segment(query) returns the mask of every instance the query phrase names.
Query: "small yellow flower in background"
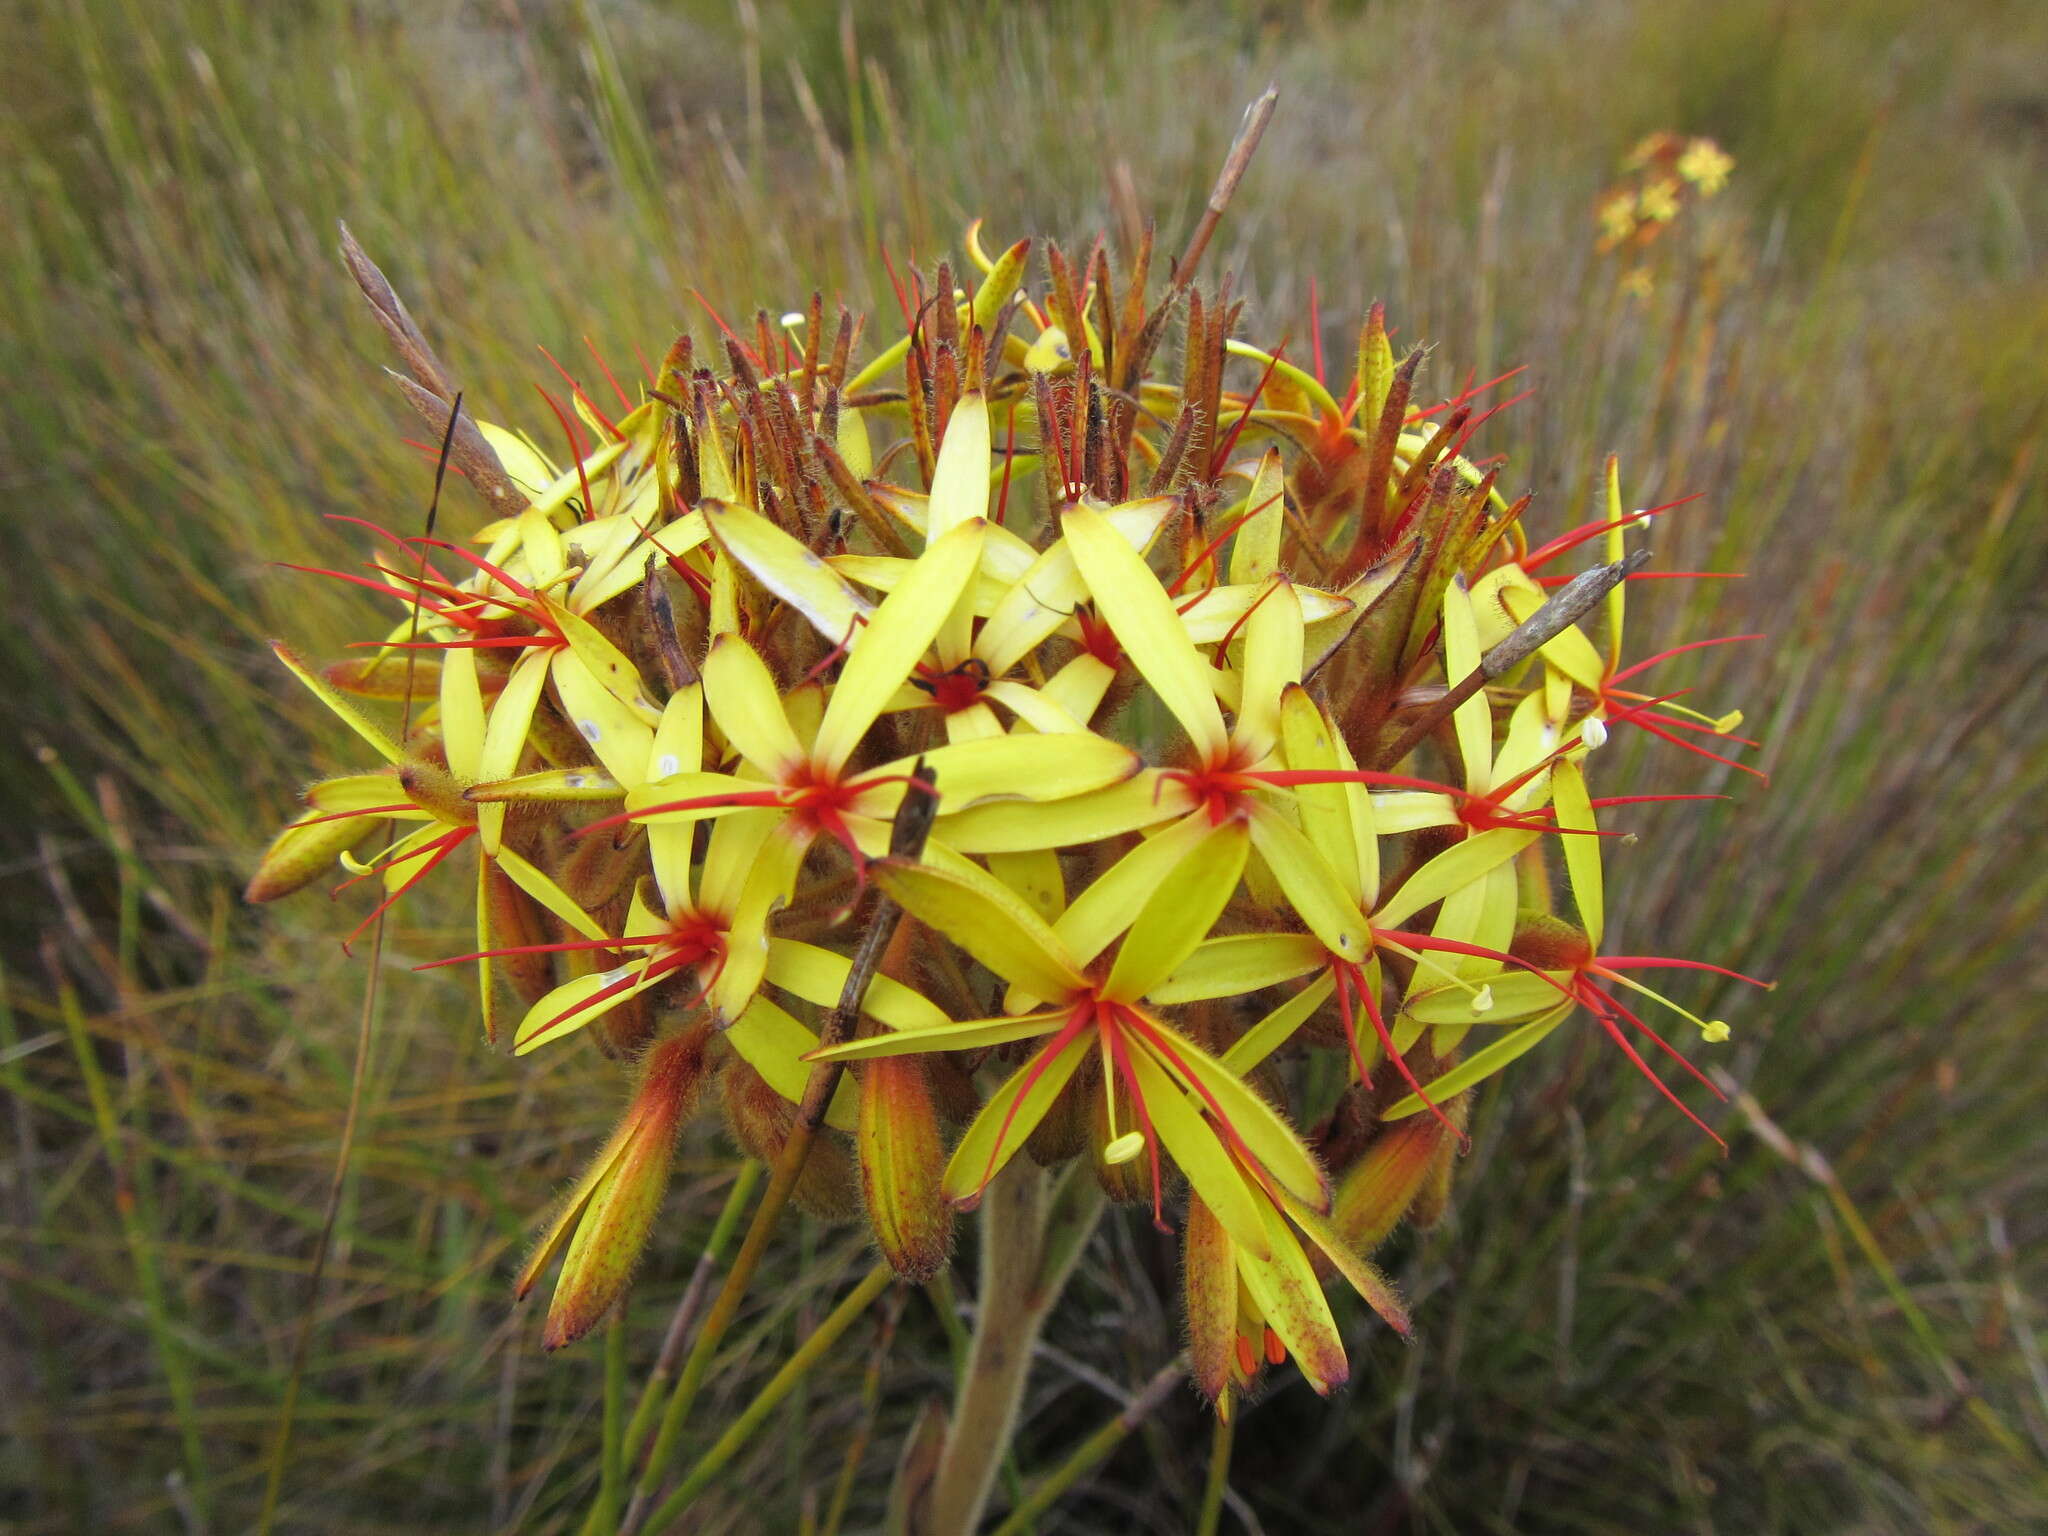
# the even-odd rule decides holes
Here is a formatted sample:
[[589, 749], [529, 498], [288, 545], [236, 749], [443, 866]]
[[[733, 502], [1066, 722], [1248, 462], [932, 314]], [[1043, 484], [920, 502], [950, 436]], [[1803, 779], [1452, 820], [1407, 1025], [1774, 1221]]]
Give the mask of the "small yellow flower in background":
[[1644, 220], [1657, 223], [1668, 223], [1678, 215], [1680, 184], [1673, 179], [1661, 178], [1643, 187], [1637, 196], [1636, 205], [1639, 216]]
[[1702, 197], [1712, 197], [1725, 187], [1735, 164], [1734, 160], [1711, 138], [1699, 137], [1691, 140], [1676, 164], [1677, 174], [1697, 187]]
[[[1602, 253], [1623, 249], [1638, 253], [1653, 245], [1695, 203], [1717, 196], [1726, 186], [1736, 163], [1713, 139], [1659, 131], [1642, 139], [1622, 162], [1622, 178], [1602, 191], [1593, 208], [1597, 229], [1596, 250]], [[1653, 281], [1640, 261], [1627, 269], [1620, 282], [1624, 291], [1640, 297], [1650, 293]]]

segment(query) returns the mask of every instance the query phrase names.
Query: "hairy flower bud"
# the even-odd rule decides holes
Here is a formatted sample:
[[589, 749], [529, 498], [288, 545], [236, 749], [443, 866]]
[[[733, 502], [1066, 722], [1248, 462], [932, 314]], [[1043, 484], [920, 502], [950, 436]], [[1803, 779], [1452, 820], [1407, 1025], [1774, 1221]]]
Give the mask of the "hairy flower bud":
[[701, 1025], [653, 1046], [646, 1057], [639, 1086], [617, 1128], [572, 1191], [559, 1216], [520, 1274], [515, 1293], [523, 1298], [558, 1252], [564, 1258], [542, 1338], [549, 1351], [574, 1341], [595, 1326], [623, 1292], [643, 1250], [669, 1180], [677, 1131], [694, 1109], [704, 1078], [709, 1025]]
[[878, 1245], [899, 1275], [913, 1284], [927, 1281], [945, 1264], [950, 1248], [954, 1209], [940, 1190], [945, 1151], [924, 1057], [906, 1056], [871, 1061], [859, 1069], [859, 1124], [856, 1141], [864, 1205]]

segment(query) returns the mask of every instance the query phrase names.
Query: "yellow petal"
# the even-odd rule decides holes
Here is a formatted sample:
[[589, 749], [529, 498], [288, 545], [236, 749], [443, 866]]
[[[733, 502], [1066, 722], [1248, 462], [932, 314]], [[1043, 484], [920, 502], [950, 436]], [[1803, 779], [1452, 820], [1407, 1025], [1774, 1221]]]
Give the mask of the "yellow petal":
[[712, 829], [699, 878], [699, 905], [703, 911], [725, 917], [736, 912], [752, 870], [766, 840], [785, 819], [783, 812], [770, 808], [748, 808], [717, 819]]
[[[1241, 1075], [1249, 1072], [1288, 1041], [1299, 1027], [1327, 1001], [1334, 991], [1334, 974], [1327, 969], [1293, 997], [1276, 1007], [1250, 1028], [1221, 1058], [1226, 1069]], [[1366, 970], [1369, 984], [1376, 984], [1377, 965]]]
[[1206, 672], [1207, 665], [1189, 641], [1170, 597], [1141, 557], [1098, 511], [1084, 506], [1069, 510], [1062, 518], [1063, 536], [1100, 612], [1131, 661], [1186, 732], [1203, 762], [1220, 761], [1226, 749], [1226, 733]]
[[1565, 996], [1560, 989], [1570, 983], [1569, 971], [1537, 973], [1511, 969], [1487, 979], [1492, 993], [1492, 1007], [1475, 1011], [1472, 990], [1451, 984], [1431, 986], [1412, 992], [1403, 1005], [1403, 1012], [1411, 1018], [1427, 1024], [1508, 1024], [1521, 1022], [1558, 1006]]
[[[1569, 1009], [1567, 1005], [1524, 1025], [1462, 1060], [1455, 1066], [1425, 1086], [1429, 1101], [1441, 1107], [1448, 1099], [1499, 1071], [1542, 1041], [1562, 1020]], [[1385, 1120], [1398, 1120], [1417, 1113], [1427, 1108], [1419, 1094], [1409, 1093], [1382, 1113]]]
[[1087, 984], [1054, 932], [1028, 903], [986, 873], [969, 869], [943, 869], [891, 860], [878, 866], [874, 877], [909, 913], [953, 940], [996, 973], [1036, 997], [1059, 1001], [1084, 990]]
[[973, 1198], [1024, 1144], [1090, 1051], [1093, 1033], [1084, 1031], [1044, 1059], [1027, 1060], [987, 1101], [963, 1135], [946, 1168], [943, 1185], [946, 1195], [957, 1201]]
[[1161, 1005], [1241, 996], [1321, 969], [1328, 963], [1328, 951], [1320, 940], [1309, 934], [1251, 933], [1209, 939], [1192, 951], [1165, 981], [1153, 987], [1147, 996]]
[[[1357, 859], [1344, 857], [1344, 852], [1355, 848], [1348, 784], [1302, 784], [1292, 790], [1305, 836], [1312, 846], [1324, 850], [1339, 881], [1355, 906], [1364, 905], [1365, 888]], [[1298, 682], [1285, 688], [1280, 707], [1280, 728], [1284, 760], [1289, 769], [1326, 771], [1340, 768], [1335, 728]]]
[[650, 728], [659, 724], [660, 710], [648, 696], [643, 682], [631, 660], [587, 619], [543, 597], [550, 620], [557, 626], [568, 645], [593, 678], [630, 709]]
[[1292, 584], [1283, 577], [1274, 577], [1268, 594], [1263, 596], [1251, 612], [1244, 629], [1241, 694], [1233, 736], [1243, 759], [1258, 762], [1271, 752], [1278, 738], [1283, 691], [1301, 682], [1304, 632], [1301, 607]]
[[[848, 958], [829, 950], [790, 939], [771, 939], [765, 981], [822, 1008], [834, 1008], [838, 1004], [852, 967]], [[861, 1011], [895, 1030], [925, 1030], [952, 1023], [945, 1012], [916, 991], [885, 975], [876, 974], [870, 980]]]
[[[374, 808], [405, 803], [409, 798], [397, 777], [387, 772], [345, 775], [319, 781], [307, 787], [302, 796], [306, 804], [314, 810], [328, 816], [365, 812]], [[395, 819], [410, 819], [421, 812], [386, 812]]]
[[[1473, 794], [1485, 794], [1492, 784], [1492, 717], [1485, 691], [1482, 687], [1453, 711], [1453, 725], [1463, 768], [1465, 788]], [[1461, 578], [1454, 578], [1444, 591], [1442, 642], [1446, 684], [1456, 686], [1478, 668], [1480, 660], [1477, 625], [1470, 596]]]
[[1397, 1291], [1384, 1274], [1355, 1250], [1332, 1225], [1328, 1219], [1289, 1200], [1286, 1212], [1318, 1246], [1354, 1289], [1381, 1318], [1400, 1333], [1407, 1334], [1413, 1326]]
[[[514, 1032], [512, 1046], [514, 1055], [523, 1055], [575, 1033], [633, 997], [668, 978], [666, 973], [644, 974], [644, 961], [636, 957], [610, 970], [579, 976], [557, 987], [533, 1005]], [[600, 1002], [589, 1001], [620, 982], [630, 983]]]
[[1242, 1146], [1284, 1190], [1315, 1209], [1327, 1209], [1330, 1191], [1321, 1167], [1284, 1116], [1224, 1064], [1183, 1036], [1155, 1023], [1155, 1037], [1144, 1048], [1157, 1054], [1163, 1067], [1191, 1093], [1191, 1102], [1204, 1106], [1212, 1117], [1221, 1116]]
[[1241, 1277], [1256, 1306], [1314, 1390], [1326, 1396], [1348, 1378], [1348, 1360], [1321, 1286], [1299, 1243], [1279, 1212], [1267, 1204], [1261, 1210], [1268, 1229], [1269, 1258], [1263, 1261], [1246, 1258], [1240, 1264]]
[[388, 761], [396, 765], [404, 761], [404, 753], [395, 741], [281, 641], [272, 641], [272, 649], [285, 666], [338, 717]]
[[1335, 956], [1360, 964], [1372, 953], [1371, 935], [1365, 917], [1321, 850], [1270, 806], [1252, 805], [1251, 832], [1254, 844], [1298, 916]]
[[1137, 1001], [1173, 973], [1206, 937], [1237, 887], [1249, 849], [1249, 837], [1243, 822], [1234, 820], [1207, 830], [1151, 892], [1119, 949], [1102, 994], [1126, 1002]]
[[[1086, 793], [1131, 779], [1143, 767], [1140, 758], [1128, 749], [1094, 733], [1001, 735], [953, 743], [921, 754], [922, 761], [934, 774], [941, 815], [957, 814], [976, 804], [998, 799], [1036, 801], [1058, 800]], [[907, 789], [903, 781], [920, 759], [906, 758], [883, 766], [867, 777], [856, 807], [862, 815], [891, 816]]]
[[847, 641], [871, 611], [870, 605], [819, 555], [759, 513], [740, 503], [706, 500], [698, 505], [721, 548], [750, 572], [767, 589], [800, 613], [830, 645]]
[[[499, 783], [514, 774], [525, 751], [533, 717], [549, 673], [549, 653], [543, 648], [529, 648], [519, 657], [492, 707], [477, 765], [478, 778], [486, 782]], [[478, 806], [478, 826], [483, 847], [488, 854], [498, 854], [506, 811], [503, 802], [484, 802]]]
[[1071, 1017], [1071, 1010], [1063, 1008], [1015, 1016], [944, 1023], [861, 1038], [816, 1051], [815, 1059], [823, 1061], [865, 1060], [949, 1050], [981, 1050], [1053, 1033]]
[[461, 781], [479, 777], [485, 732], [485, 708], [477, 674], [475, 650], [459, 646], [445, 653], [439, 691], [440, 725], [448, 769]]
[[495, 857], [498, 865], [519, 887], [585, 938], [599, 939], [608, 937], [602, 928], [551, 878], [508, 846]]
[[479, 804], [495, 802], [518, 803], [587, 803], [617, 800], [625, 791], [609, 774], [593, 765], [571, 769], [546, 769], [474, 785], [464, 792], [464, 798]]
[[1552, 795], [1559, 827], [1568, 829], [1562, 839], [1565, 862], [1581, 924], [1592, 950], [1598, 954], [1604, 933], [1604, 902], [1601, 839], [1590, 834], [1597, 824], [1580, 765], [1566, 758], [1555, 763], [1551, 775]]
[[807, 756], [787, 718], [774, 677], [753, 647], [735, 634], [721, 634], [713, 640], [703, 667], [703, 687], [711, 715], [733, 748], [749, 763], [776, 782], [788, 779]]
[[989, 801], [958, 814], [942, 818], [933, 835], [961, 854], [1027, 851], [1091, 843], [1175, 819], [1193, 807], [1187, 791], [1148, 770], [1120, 784], [1053, 802]]
[[1285, 524], [1284, 479], [1278, 447], [1267, 449], [1253, 477], [1249, 494], [1242, 510], [1234, 510], [1231, 515], [1246, 517], [1233, 537], [1228, 571], [1231, 584], [1259, 584], [1278, 570]]
[[[815, 1033], [768, 999], [756, 996], [736, 1021], [723, 1032], [723, 1038], [777, 1093], [792, 1103], [801, 1103], [814, 1066], [806, 1059], [819, 1045]], [[826, 1124], [851, 1133], [858, 1125], [857, 1089], [849, 1076], [839, 1082], [826, 1113]]]
[[1267, 1234], [1259, 1207], [1266, 1202], [1263, 1193], [1255, 1192], [1207, 1118], [1188, 1099], [1181, 1083], [1163, 1067], [1143, 1044], [1133, 1041], [1127, 1055], [1136, 1085], [1145, 1100], [1147, 1115], [1159, 1142], [1181, 1168], [1193, 1189], [1242, 1251], [1261, 1256], [1267, 1251]]
[[608, 689], [599, 684], [575, 652], [565, 650], [556, 652], [551, 671], [564, 714], [614, 779], [628, 790], [642, 784], [653, 743], [653, 731]]
[[1137, 845], [1078, 894], [1055, 924], [1055, 931], [1078, 964], [1088, 965], [1134, 923], [1147, 903], [1188, 856], [1206, 840], [1212, 830], [1205, 816], [1189, 816]]
[[[928, 539], [935, 541], [956, 527], [985, 518], [988, 508], [991, 443], [987, 407], [979, 390], [963, 393], [947, 422], [934, 471], [928, 510]], [[934, 641], [941, 667], [955, 666], [968, 656], [974, 613], [970, 602], [956, 599]]]
[[1395, 928], [1406, 918], [1479, 879], [1539, 839], [1539, 832], [1497, 827], [1468, 838], [1439, 853], [1411, 875], [1374, 916], [1374, 927]]
[[856, 638], [827, 705], [813, 754], [816, 763], [835, 770], [846, 764], [889, 699], [911, 674], [972, 576], [983, 543], [985, 522], [971, 519], [930, 544], [910, 572], [873, 615], [871, 622]]

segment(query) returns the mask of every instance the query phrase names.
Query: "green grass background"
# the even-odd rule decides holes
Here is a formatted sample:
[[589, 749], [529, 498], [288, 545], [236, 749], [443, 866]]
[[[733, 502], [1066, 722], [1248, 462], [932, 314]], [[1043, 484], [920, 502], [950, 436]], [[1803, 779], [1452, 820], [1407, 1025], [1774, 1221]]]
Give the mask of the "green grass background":
[[[653, 4], [13, 0], [0, 27], [0, 568], [8, 577], [0, 834], [0, 1285], [0, 1524], [18, 1533], [249, 1529], [348, 1088], [363, 968], [335, 951], [343, 915], [314, 893], [253, 913], [235, 893], [299, 782], [356, 754], [279, 676], [262, 637], [330, 649], [361, 629], [367, 605], [270, 564], [350, 553], [322, 513], [412, 518], [428, 482], [373, 327], [335, 260], [335, 220], [348, 219], [488, 415], [541, 425], [536, 345], [652, 355], [701, 311], [882, 295], [878, 245], [931, 261], [980, 213], [996, 238], [1115, 229], [1124, 184], [1175, 246], [1191, 226], [1244, 102], [1272, 79], [1283, 103], [1211, 258], [1240, 272], [1262, 333], [1304, 335], [1314, 274], [1337, 356], [1371, 298], [1432, 355], [1429, 387], [1526, 361], [1538, 394], [1487, 428], [1551, 530], [1588, 516], [1600, 455], [1619, 450], [1633, 504], [1704, 493], [1656, 536], [1661, 566], [1732, 565], [1745, 582], [1640, 587], [1643, 638], [1764, 628], [1772, 638], [1675, 666], [1766, 738], [1767, 791], [1658, 749], [1628, 771], [1735, 801], [1644, 814], [1611, 879], [1628, 942], [1781, 977], [1769, 996], [1684, 995], [1732, 1021], [1724, 1160], [1595, 1040], [1568, 1031], [1486, 1093], [1450, 1222], [1394, 1253], [1422, 1326], [1406, 1348], [1355, 1324], [1355, 1385], [1329, 1406], [1295, 1383], [1245, 1416], [1226, 1526], [1276, 1532], [2006, 1532], [2048, 1525], [2048, 1190], [2042, 1060], [2048, 412], [2048, 8], [1999, 0], [1167, 5], [854, 8]], [[600, 1349], [545, 1360], [506, 1280], [548, 1198], [604, 1131], [622, 1088], [594, 1054], [497, 1059], [478, 1040], [463, 982], [403, 973], [456, 941], [459, 915], [423, 904], [394, 924], [363, 1128], [315, 1333], [281, 1525], [302, 1532], [568, 1530], [594, 1478]], [[1175, 1255], [1142, 1221], [1110, 1221], [1048, 1335], [1018, 1455], [1027, 1476], [1054, 1463], [1176, 1346]], [[702, 1531], [792, 1532], [829, 1498], [872, 1338], [858, 1329], [703, 1505]], [[1650, 300], [1625, 300], [1592, 245], [1592, 199], [1639, 135], [1663, 127], [1716, 136], [1739, 161], [1730, 190], [1669, 241]], [[699, 1426], [707, 1438], [866, 1261], [855, 1233], [795, 1227], [724, 1353]], [[1043, 1530], [1180, 1532], [1198, 1498], [1208, 1433], [1189, 1393], [1132, 1438]], [[627, 1322], [628, 1362], [641, 1370], [731, 1180], [730, 1152], [707, 1120], [694, 1137]], [[947, 1372], [932, 1308], [905, 1303], [848, 1529], [872, 1526], [896, 1437]]]

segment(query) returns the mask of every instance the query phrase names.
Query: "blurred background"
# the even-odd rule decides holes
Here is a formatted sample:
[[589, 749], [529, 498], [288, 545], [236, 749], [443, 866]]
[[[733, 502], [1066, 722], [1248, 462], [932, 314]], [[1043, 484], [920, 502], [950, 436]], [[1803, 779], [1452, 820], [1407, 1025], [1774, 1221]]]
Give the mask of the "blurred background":
[[[1746, 579], [1639, 586], [1644, 637], [1767, 630], [1663, 673], [1748, 716], [1768, 787], [1652, 742], [1631, 772], [1731, 802], [1646, 809], [1609, 877], [1628, 940], [1780, 978], [1771, 995], [1680, 994], [1731, 1021], [1724, 1158], [1585, 1031], [1565, 1031], [1484, 1092], [1449, 1220], [1389, 1251], [1420, 1325], [1405, 1348], [1353, 1311], [1354, 1385], [1328, 1406], [1295, 1381], [1245, 1414], [1224, 1528], [1281, 1532], [2001, 1532], [2048, 1528], [2048, 1165], [2042, 1137], [2048, 556], [2048, 6], [1998, 0], [1789, 0], [986, 6], [474, 1], [14, 0], [0, 32], [0, 562], [10, 590], [0, 771], [0, 1286], [0, 1526], [11, 1532], [247, 1530], [254, 1522], [348, 1093], [364, 969], [336, 949], [345, 914], [316, 894], [252, 911], [238, 890], [303, 779], [360, 755], [272, 663], [265, 636], [335, 653], [373, 601], [273, 567], [356, 557], [323, 513], [416, 518], [432, 471], [335, 244], [346, 218], [488, 417], [544, 430], [539, 353], [653, 357], [704, 312], [799, 308], [814, 285], [866, 308], [888, 297], [880, 250], [929, 265], [985, 214], [992, 244], [1032, 232], [1079, 244], [1155, 216], [1167, 250], [1185, 241], [1245, 103], [1273, 81], [1281, 106], [1210, 258], [1240, 275], [1257, 332], [1306, 350], [1311, 277], [1336, 360], [1377, 297], [1403, 340], [1435, 344], [1420, 395], [1526, 363], [1535, 394], [1484, 429], [1548, 533], [1589, 517], [1602, 456], [1618, 451], [1631, 506], [1698, 494], [1654, 539], [1661, 568], [1732, 568]], [[593, 1488], [600, 1341], [548, 1358], [508, 1279], [548, 1201], [610, 1124], [623, 1085], [594, 1051], [497, 1058], [479, 1040], [466, 979], [407, 967], [461, 948], [460, 916], [420, 902], [394, 920], [361, 1127], [303, 1378], [280, 1530], [573, 1531]], [[1177, 1255], [1143, 1220], [1109, 1220], [1047, 1335], [1016, 1460], [1027, 1483], [1096, 1426], [1178, 1346]], [[702, 1507], [704, 1531], [796, 1532], [827, 1500], [861, 1404], [873, 1329], [842, 1344]], [[855, 1232], [793, 1225], [721, 1359], [697, 1432], [710, 1436], [867, 1262]], [[1185, 1531], [1209, 1442], [1193, 1393], [1179, 1394], [1068, 1500], [1044, 1531]], [[1600, 198], [1646, 133], [1710, 135], [1736, 162], [1727, 186], [1642, 249], [1601, 250]], [[694, 1130], [623, 1339], [641, 1373], [731, 1184], [734, 1155], [710, 1119]], [[871, 1529], [904, 1426], [948, 1378], [940, 1320], [919, 1296], [902, 1305], [846, 1530]], [[483, 514], [456, 491], [443, 516], [465, 529]]]

